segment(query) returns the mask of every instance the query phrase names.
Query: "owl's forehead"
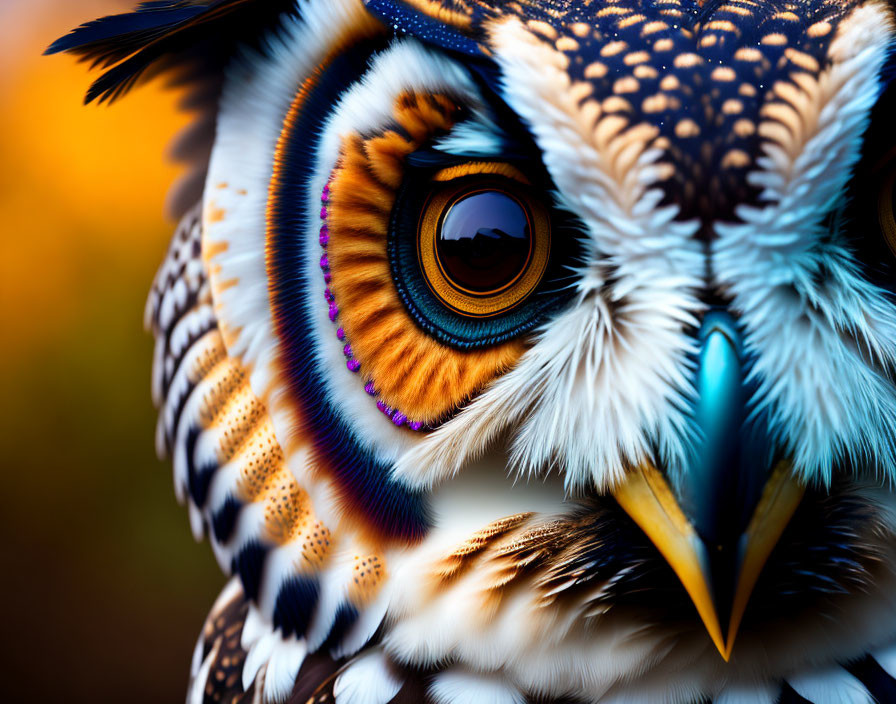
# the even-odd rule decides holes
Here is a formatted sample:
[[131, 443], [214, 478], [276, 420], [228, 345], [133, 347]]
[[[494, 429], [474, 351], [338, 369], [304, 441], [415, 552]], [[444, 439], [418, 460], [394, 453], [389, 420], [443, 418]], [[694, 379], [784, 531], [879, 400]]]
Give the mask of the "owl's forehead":
[[803, 80], [817, 81], [831, 62], [831, 45], [842, 22], [864, 3], [859, 0], [808, 0], [785, 2], [770, 0], [729, 0], [700, 3], [690, 0], [660, 0], [544, 1], [448, 0], [441, 2], [420, 0], [410, 4], [414, 17], [393, 15], [396, 26], [452, 49], [494, 56], [502, 52], [496, 29], [512, 22], [556, 56], [569, 90], [581, 108], [624, 119], [627, 125], [646, 124], [656, 128], [659, 145], [676, 171], [664, 186], [669, 200], [678, 204], [683, 217], [706, 215], [726, 219], [736, 205], [754, 200], [758, 191], [750, 187], [745, 176], [754, 169], [761, 146], [761, 122], [774, 114], [777, 105], [789, 104], [787, 85], [798, 87]]
[[[667, 22], [686, 33], [695, 33], [710, 22], [729, 21], [740, 27], [767, 25], [767, 31], [779, 30], [787, 36], [806, 31], [811, 24], [826, 21], [835, 22], [857, 6], [863, 4], [864, 0], [572, 0], [409, 0], [401, 4], [391, 0], [368, 0], [368, 5], [375, 11], [391, 6], [405, 5], [408, 19], [417, 13], [432, 20], [433, 24], [449, 27], [467, 36], [474, 37], [491, 21], [497, 18], [515, 17], [524, 21], [541, 22], [560, 33], [580, 23], [586, 26], [581, 31], [572, 30], [579, 39], [590, 33], [623, 30], [643, 22], [659, 21]], [[620, 27], [619, 19], [626, 20]]]
[[709, 0], [539, 0], [410, 0], [401, 4], [392, 0], [368, 0], [367, 6], [376, 13], [388, 15], [396, 29], [406, 31], [452, 49], [473, 53], [478, 50], [488, 54], [495, 50], [491, 29], [497, 24], [514, 20], [524, 23], [528, 29], [570, 59], [570, 77], [588, 81], [631, 73], [634, 66], [672, 66], [671, 58], [693, 52], [695, 59], [680, 59], [675, 69], [703, 67], [685, 76], [704, 78], [718, 65], [730, 65], [743, 80], [753, 83], [795, 67], [808, 72], [816, 72], [824, 65], [829, 44], [840, 22], [868, 0]]

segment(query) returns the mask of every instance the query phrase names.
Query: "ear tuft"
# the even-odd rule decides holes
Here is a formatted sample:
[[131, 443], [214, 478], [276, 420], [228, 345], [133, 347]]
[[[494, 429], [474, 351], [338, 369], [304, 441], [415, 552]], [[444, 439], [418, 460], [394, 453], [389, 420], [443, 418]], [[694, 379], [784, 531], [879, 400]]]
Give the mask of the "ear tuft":
[[46, 50], [46, 54], [65, 52], [73, 53], [96, 67], [108, 69], [89, 89], [85, 102], [111, 102], [129, 91], [142, 77], [173, 69], [188, 70], [192, 79], [196, 74], [220, 71], [239, 44], [253, 44], [277, 25], [282, 14], [295, 11], [293, 0], [154, 0], [141, 3], [133, 12], [105, 17], [84, 24], [57, 40]]

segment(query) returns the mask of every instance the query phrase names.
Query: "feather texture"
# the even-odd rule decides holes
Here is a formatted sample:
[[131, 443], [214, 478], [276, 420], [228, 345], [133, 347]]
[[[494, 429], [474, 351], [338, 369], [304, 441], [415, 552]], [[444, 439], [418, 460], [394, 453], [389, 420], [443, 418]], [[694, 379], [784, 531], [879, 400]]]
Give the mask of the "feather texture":
[[[231, 581], [210, 613], [193, 658], [189, 701], [474, 704], [542, 704], [549, 702], [869, 704], [894, 692], [896, 624], [896, 499], [871, 474], [892, 472], [896, 314], [886, 291], [867, 280], [835, 218], [885, 83], [895, 31], [891, 8], [875, 0], [712, 0], [620, 0], [610, 3], [466, 0], [157, 0], [82, 26], [47, 50], [73, 52], [104, 71], [87, 100], [112, 101], [142, 79], [166, 70], [191, 86], [205, 113], [178, 153], [193, 160], [203, 202], [188, 208], [152, 288], [145, 318], [156, 339], [152, 392], [159, 409], [157, 449], [173, 459], [176, 492]], [[659, 551], [606, 493], [636, 464], [650, 461], [674, 480], [686, 475], [697, 432], [693, 426], [695, 334], [709, 303], [730, 308], [755, 359], [749, 409], [763, 410], [809, 488], [756, 583], [730, 663], [721, 663], [679, 582]], [[490, 164], [512, 158], [521, 183], [537, 184], [554, 221], [553, 253], [570, 237], [566, 298], [517, 330], [506, 351], [446, 344], [410, 309], [388, 239], [404, 236], [417, 257], [417, 210], [440, 160], [462, 165], [471, 155]], [[416, 435], [378, 412], [351, 362], [371, 371], [385, 400], [441, 427]], [[413, 179], [419, 198], [403, 200]]]
[[134, 12], [106, 17], [85, 24], [51, 44], [46, 53], [71, 52], [107, 70], [88, 90], [86, 101], [113, 101], [128, 92], [146, 72], [175, 68], [182, 73], [186, 68], [203, 73], [218, 73], [232, 56], [237, 45], [255, 42], [276, 25], [281, 15], [294, 9], [294, 0], [207, 0], [157, 0], [141, 3]]
[[803, 675], [789, 677], [788, 682], [798, 694], [814, 704], [873, 704], [871, 695], [862, 683], [842, 668], [835, 668], [830, 670]]

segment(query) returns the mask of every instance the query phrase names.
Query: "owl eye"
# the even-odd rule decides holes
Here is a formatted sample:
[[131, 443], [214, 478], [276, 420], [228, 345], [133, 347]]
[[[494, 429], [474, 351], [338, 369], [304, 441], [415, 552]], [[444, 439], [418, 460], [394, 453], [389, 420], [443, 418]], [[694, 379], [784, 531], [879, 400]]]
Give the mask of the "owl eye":
[[569, 263], [575, 243], [565, 230], [567, 224], [552, 210], [544, 198], [545, 184], [534, 185], [518, 167], [503, 162], [472, 161], [434, 171], [408, 169], [393, 210], [388, 246], [394, 284], [406, 308], [417, 324], [440, 342], [459, 349], [481, 349], [503, 343], [531, 329], [551, 309], [562, 303], [569, 295]]
[[423, 210], [417, 235], [419, 264], [428, 287], [439, 301], [460, 315], [485, 318], [501, 314], [517, 306], [535, 291], [546, 271], [550, 252], [550, 222], [542, 205], [520, 188], [491, 179], [462, 179], [439, 188], [429, 197]]

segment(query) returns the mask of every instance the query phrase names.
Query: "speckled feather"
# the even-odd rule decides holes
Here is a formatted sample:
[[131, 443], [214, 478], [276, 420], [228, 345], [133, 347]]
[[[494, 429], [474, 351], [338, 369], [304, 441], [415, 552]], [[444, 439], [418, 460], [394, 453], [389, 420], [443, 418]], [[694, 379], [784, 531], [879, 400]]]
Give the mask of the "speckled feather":
[[[768, 105], [770, 88], [779, 80], [790, 80], [794, 71], [815, 75], [825, 66], [828, 45], [840, 20], [860, 3], [829, 0], [819, 3], [742, 1], [697, 3], [686, 0], [619, 0], [598, 4], [565, 1], [508, 3], [473, 2], [388, 2], [373, 0], [366, 4], [399, 30], [453, 50], [465, 46], [453, 33], [476, 43], [482, 55], [492, 54], [488, 30], [497, 23], [518, 17], [530, 31], [565, 57], [572, 90], [581, 104], [596, 99], [606, 116], [617, 116], [632, 125], [644, 122], [660, 127], [659, 137], [674, 168], [674, 177], [665, 183], [666, 202], [679, 205], [681, 219], [708, 215], [725, 220], [736, 205], [754, 200], [758, 192], [744, 180], [758, 152], [760, 109]], [[445, 26], [453, 28], [452, 36], [444, 37]]]

